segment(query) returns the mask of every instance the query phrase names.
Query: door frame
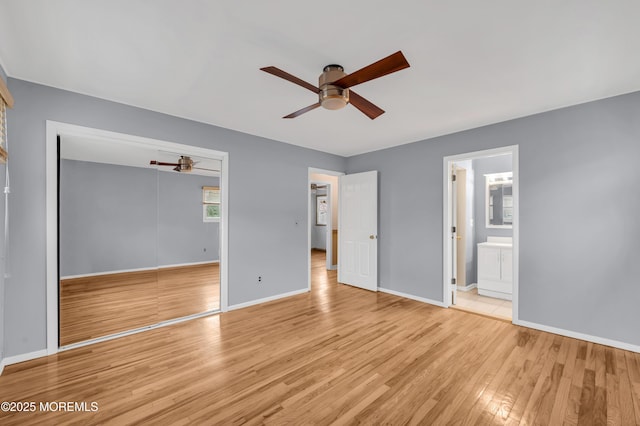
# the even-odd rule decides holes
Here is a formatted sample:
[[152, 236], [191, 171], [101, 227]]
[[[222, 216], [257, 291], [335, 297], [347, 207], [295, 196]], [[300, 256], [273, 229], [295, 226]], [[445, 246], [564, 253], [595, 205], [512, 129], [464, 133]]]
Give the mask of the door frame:
[[[327, 184], [331, 187], [327, 192], [329, 205], [332, 215], [335, 207], [331, 201], [331, 197], [334, 191], [338, 191], [338, 188], [333, 188], [332, 182], [322, 182], [311, 179], [311, 174], [321, 174], [339, 177], [340, 176], [345, 175], [345, 173], [336, 171], [311, 167], [308, 167], [307, 178], [307, 208], [308, 212], [307, 241], [307, 252], [308, 262], [307, 266], [308, 284], [308, 291], [311, 291], [311, 229], [312, 223], [315, 219], [312, 214], [311, 203], [311, 192], [310, 187], [312, 183], [320, 183]], [[328, 233], [326, 237], [327, 251], [327, 265], [331, 264], [331, 258], [332, 244], [331, 246], [333, 236], [332, 232], [333, 228], [333, 221], [331, 216], [329, 217], [328, 226]]]
[[512, 323], [518, 322], [519, 279], [519, 145], [512, 145], [503, 147], [447, 156], [443, 157], [443, 302], [445, 307], [451, 306], [449, 294], [452, 275], [452, 242], [450, 236], [450, 232], [452, 225], [452, 210], [451, 206], [452, 194], [452, 186], [451, 167], [454, 162], [508, 154], [512, 154], [513, 188], [513, 200], [514, 204], [512, 236], [513, 246], [513, 283], [512, 306]]
[[[58, 136], [73, 136], [151, 146], [155, 149], [182, 152], [187, 155], [200, 156], [216, 159], [222, 162], [220, 181], [220, 188], [222, 205], [220, 222], [220, 311], [225, 312], [228, 308], [228, 223], [229, 153], [188, 145], [131, 135], [47, 120], [46, 125], [46, 310], [47, 345], [47, 354], [51, 355], [63, 350], [58, 346], [59, 334], [59, 304], [58, 237], [58, 153], [57, 140]], [[144, 328], [145, 330], [183, 321], [185, 319], [164, 322]], [[118, 336], [135, 333], [142, 330], [134, 330], [130, 332], [119, 333]], [[98, 342], [98, 338], [88, 343]], [[82, 342], [73, 346], [83, 346]]]

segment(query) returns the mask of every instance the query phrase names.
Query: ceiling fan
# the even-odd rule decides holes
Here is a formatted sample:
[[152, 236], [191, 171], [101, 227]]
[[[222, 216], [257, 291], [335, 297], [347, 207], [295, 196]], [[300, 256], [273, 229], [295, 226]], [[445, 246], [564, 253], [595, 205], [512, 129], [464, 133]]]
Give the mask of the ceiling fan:
[[155, 160], [150, 160], [150, 165], [167, 166], [175, 166], [173, 170], [179, 172], [190, 172], [194, 169], [217, 172], [221, 171], [219, 170], [197, 167], [194, 166], [195, 162], [188, 156], [180, 156], [177, 163], [162, 162]]
[[386, 112], [350, 89], [350, 88], [357, 85], [403, 69], [410, 66], [402, 52], [400, 51], [347, 75], [342, 66], [335, 64], [325, 66], [323, 72], [319, 77], [318, 87], [304, 81], [276, 67], [272, 66], [261, 68], [261, 70], [291, 82], [307, 89], [317, 94], [319, 98], [318, 102], [283, 117], [284, 118], [294, 118], [321, 106], [326, 109], [333, 110], [341, 109], [350, 103], [372, 120]]

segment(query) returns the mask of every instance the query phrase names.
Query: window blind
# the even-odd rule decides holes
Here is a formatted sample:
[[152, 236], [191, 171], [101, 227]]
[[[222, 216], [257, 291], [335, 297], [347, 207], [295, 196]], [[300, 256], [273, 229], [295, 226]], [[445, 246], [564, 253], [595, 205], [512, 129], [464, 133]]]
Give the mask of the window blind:
[[0, 163], [5, 163], [7, 159], [7, 153], [6, 149], [7, 145], [7, 122], [6, 115], [7, 107], [13, 107], [13, 99], [5, 83], [1, 77], [0, 79]]

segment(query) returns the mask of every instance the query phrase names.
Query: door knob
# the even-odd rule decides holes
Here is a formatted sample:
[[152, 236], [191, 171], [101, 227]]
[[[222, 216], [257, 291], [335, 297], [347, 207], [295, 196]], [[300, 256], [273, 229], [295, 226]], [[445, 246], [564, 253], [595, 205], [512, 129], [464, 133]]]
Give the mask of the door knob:
[[457, 241], [458, 240], [461, 240], [463, 238], [460, 236], [456, 236]]
[[377, 237], [374, 235], [370, 235], [369, 238], [373, 240], [374, 239]]

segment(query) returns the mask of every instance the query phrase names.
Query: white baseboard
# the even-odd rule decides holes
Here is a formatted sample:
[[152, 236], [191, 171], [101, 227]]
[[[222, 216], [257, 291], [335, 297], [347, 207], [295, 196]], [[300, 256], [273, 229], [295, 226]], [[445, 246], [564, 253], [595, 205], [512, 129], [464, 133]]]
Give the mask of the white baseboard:
[[582, 340], [603, 345], [625, 350], [633, 352], [640, 353], [640, 346], [605, 338], [562, 329], [554, 327], [521, 320], [514, 320], [512, 324], [535, 329], [555, 334]]
[[5, 363], [4, 364], [4, 359], [0, 359], [0, 377], [2, 374], [4, 369]]
[[6, 366], [31, 360], [42, 357], [47, 356], [48, 354], [46, 349], [36, 351], [17, 355], [8, 357], [6, 357], [3, 361], [4, 366]]
[[466, 292], [467, 292], [473, 289], [477, 288], [477, 283], [473, 283], [466, 286], [462, 286], [458, 285], [457, 287], [457, 291]]
[[160, 265], [159, 264], [158, 269], [162, 269], [178, 267], [194, 266], [208, 264], [218, 264], [220, 260], [209, 260], [207, 261], [194, 262], [177, 264], [167, 265]]
[[309, 292], [308, 288], [297, 290], [291, 292], [285, 293], [280, 294], [264, 298], [242, 303], [229, 306], [227, 311], [230, 311], [244, 308], [276, 300], [301, 294]]
[[388, 289], [382, 287], [378, 287], [378, 291], [390, 294], [397, 296], [402, 297], [421, 302], [441, 307], [447, 307], [443, 302], [430, 299], [417, 296]]
[[160, 269], [172, 268], [179, 267], [194, 266], [208, 264], [215, 264], [219, 263], [219, 260], [212, 260], [210, 261], [205, 261], [186, 263], [167, 265], [160, 265], [156, 267], [150, 267], [130, 269], [99, 272], [75, 275], [66, 276], [60, 277], [60, 280], [65, 280], [70, 279], [92, 277], [97, 276], [136, 272], [149, 271]]

